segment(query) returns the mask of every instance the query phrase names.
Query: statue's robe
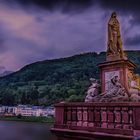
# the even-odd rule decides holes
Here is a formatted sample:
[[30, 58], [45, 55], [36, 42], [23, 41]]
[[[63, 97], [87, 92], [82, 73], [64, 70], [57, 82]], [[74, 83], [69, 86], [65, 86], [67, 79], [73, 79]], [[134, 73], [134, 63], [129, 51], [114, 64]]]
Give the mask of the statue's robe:
[[115, 18], [113, 18], [111, 17], [108, 23], [108, 45], [107, 54], [113, 54], [111, 55], [120, 54], [120, 55], [122, 58], [124, 54], [123, 53], [122, 42], [121, 38], [120, 29], [119, 21]]

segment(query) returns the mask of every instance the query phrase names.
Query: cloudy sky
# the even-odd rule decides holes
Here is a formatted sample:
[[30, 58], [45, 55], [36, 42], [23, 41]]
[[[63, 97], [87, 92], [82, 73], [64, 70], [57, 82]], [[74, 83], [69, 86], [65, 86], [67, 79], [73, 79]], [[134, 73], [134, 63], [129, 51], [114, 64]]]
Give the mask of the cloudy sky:
[[106, 50], [107, 30], [107, 23], [112, 11], [116, 11], [119, 16], [118, 18], [121, 24], [121, 31], [123, 39], [123, 44], [125, 49], [134, 50], [140, 50], [140, 1], [138, 0], [0, 0], [0, 68], [4, 67], [8, 70], [16, 71], [25, 65], [37, 61], [56, 58], [65, 57], [80, 53], [96, 51], [97, 52], [104, 51]]

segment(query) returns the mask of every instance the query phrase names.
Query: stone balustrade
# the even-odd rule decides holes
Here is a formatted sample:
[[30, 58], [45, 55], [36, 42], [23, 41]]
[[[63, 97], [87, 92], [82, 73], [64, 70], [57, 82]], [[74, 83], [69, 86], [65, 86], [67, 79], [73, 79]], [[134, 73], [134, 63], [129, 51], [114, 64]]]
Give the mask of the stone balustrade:
[[55, 105], [55, 109], [56, 115], [54, 128], [61, 129], [61, 130], [65, 129], [74, 130], [83, 130], [89, 132], [100, 132], [110, 134], [118, 134], [122, 135], [133, 136], [139, 134], [140, 126], [140, 103], [133, 103], [127, 102], [129, 103], [60, 103]]

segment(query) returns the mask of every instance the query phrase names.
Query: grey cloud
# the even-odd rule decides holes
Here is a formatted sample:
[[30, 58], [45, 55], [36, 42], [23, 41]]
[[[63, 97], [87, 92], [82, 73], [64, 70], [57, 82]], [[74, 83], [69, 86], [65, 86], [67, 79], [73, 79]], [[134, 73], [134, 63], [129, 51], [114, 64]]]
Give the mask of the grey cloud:
[[138, 35], [137, 35], [133, 37], [130, 38], [130, 37], [126, 39], [126, 42], [125, 40], [126, 44], [126, 45], [131, 46], [136, 46], [140, 45], [140, 34]]

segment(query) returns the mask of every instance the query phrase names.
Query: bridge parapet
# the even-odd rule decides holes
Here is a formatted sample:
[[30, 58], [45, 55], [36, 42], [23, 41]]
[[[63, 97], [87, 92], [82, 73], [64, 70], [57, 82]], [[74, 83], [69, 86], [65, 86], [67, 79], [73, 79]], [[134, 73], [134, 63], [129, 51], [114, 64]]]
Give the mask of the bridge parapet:
[[95, 136], [96, 134], [97, 133], [104, 133], [111, 136], [116, 135], [120, 135], [123, 137], [129, 136], [130, 140], [133, 136], [138, 135], [140, 134], [140, 103], [133, 103], [127, 102], [129, 103], [124, 102], [126, 103], [60, 103], [55, 105], [56, 111], [54, 128], [51, 130], [55, 132], [55, 129], [63, 131], [71, 130], [75, 130], [94, 133]]

